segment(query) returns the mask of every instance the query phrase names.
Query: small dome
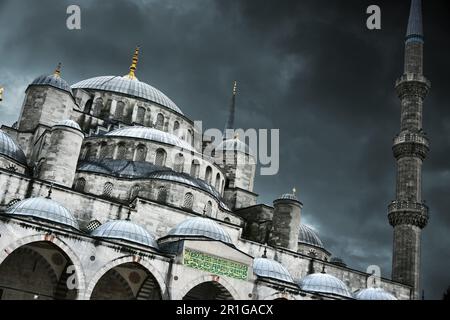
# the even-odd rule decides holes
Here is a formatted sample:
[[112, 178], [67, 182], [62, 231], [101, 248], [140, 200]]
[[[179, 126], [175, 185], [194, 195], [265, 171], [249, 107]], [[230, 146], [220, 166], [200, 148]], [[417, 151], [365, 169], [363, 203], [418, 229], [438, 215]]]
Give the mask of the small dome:
[[26, 165], [27, 161], [24, 153], [21, 148], [17, 145], [11, 137], [7, 134], [4, 131], [0, 130], [0, 154], [9, 157], [18, 162], [22, 164]]
[[378, 301], [385, 300], [397, 300], [397, 298], [393, 295], [385, 291], [384, 289], [380, 288], [368, 288], [366, 289], [362, 289], [355, 293], [355, 298], [359, 300], [380, 300]]
[[51, 86], [58, 89], [65, 91], [71, 94], [73, 94], [69, 85], [64, 79], [59, 76], [55, 74], [50, 74], [52, 75], [42, 75], [36, 78], [30, 85], [42, 86], [45, 85]]
[[255, 258], [253, 265], [253, 270], [256, 275], [263, 278], [269, 278], [286, 282], [294, 283], [293, 279], [288, 270], [282, 265], [277, 261], [265, 258]]
[[79, 229], [78, 223], [77, 221], [69, 210], [58, 203], [48, 198], [39, 197], [37, 198], [29, 198], [21, 201], [15, 204], [6, 210], [5, 214], [16, 216], [27, 216], [43, 220], [52, 222], [63, 225], [73, 227], [71, 228]]
[[81, 131], [81, 129], [78, 123], [72, 120], [66, 119], [68, 120], [63, 120], [57, 123], [56, 126], [64, 126], [74, 128]]
[[193, 147], [185, 141], [172, 134], [165, 132], [152, 128], [145, 127], [139, 126], [132, 126], [130, 127], [126, 127], [115, 130], [108, 133], [105, 135], [108, 136], [129, 137], [143, 139], [162, 143], [171, 145], [191, 151], [194, 151]]
[[150, 247], [158, 249], [158, 246], [153, 235], [141, 226], [130, 221], [124, 220], [114, 220], [112, 221], [108, 221], [92, 231], [91, 234], [94, 237], [108, 239], [114, 239], [127, 241]]
[[228, 139], [221, 142], [215, 149], [216, 153], [218, 152], [229, 151], [237, 151], [248, 154], [251, 154], [251, 151], [249, 147], [243, 142], [236, 137], [236, 138], [232, 139]]
[[199, 217], [194, 218], [190, 218], [182, 222], [173, 229], [169, 231], [168, 236], [202, 236], [214, 240], [220, 241], [225, 243], [232, 244], [231, 238], [223, 228], [218, 224], [214, 221], [210, 219]]
[[325, 248], [321, 240], [317, 234], [315, 230], [308, 226], [301, 223], [298, 241], [299, 243], [304, 244], [310, 245], [321, 248]]
[[150, 85], [140, 81], [136, 78], [132, 79], [126, 76], [101, 76], [84, 80], [72, 85], [72, 89], [78, 89], [96, 90], [120, 93], [139, 98], [152, 102], [153, 102], [168, 108], [180, 114], [184, 114], [182, 112], [175, 103], [159, 90]]
[[300, 288], [305, 291], [314, 293], [318, 293], [336, 295], [349, 298], [353, 298], [347, 287], [342, 281], [335, 277], [331, 275], [324, 273], [316, 273], [305, 276], [299, 283]]

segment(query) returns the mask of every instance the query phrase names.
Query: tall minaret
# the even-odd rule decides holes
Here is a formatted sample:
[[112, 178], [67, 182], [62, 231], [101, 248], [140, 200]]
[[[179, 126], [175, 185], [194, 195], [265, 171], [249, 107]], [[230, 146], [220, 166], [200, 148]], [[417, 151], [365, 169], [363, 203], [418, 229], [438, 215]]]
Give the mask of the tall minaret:
[[389, 205], [389, 221], [394, 229], [392, 278], [396, 281], [412, 286], [414, 290], [412, 298], [419, 299], [420, 271], [421, 230], [428, 224], [428, 208], [422, 200], [422, 164], [429, 150], [429, 144], [422, 127], [423, 102], [431, 86], [429, 81], [423, 75], [423, 53], [424, 41], [422, 23], [422, 0], [412, 0], [409, 20], [405, 44], [405, 60], [404, 73], [396, 83], [396, 90], [401, 102], [401, 131], [394, 140], [393, 150], [397, 165], [396, 200]]
[[224, 131], [224, 140], [234, 138], [227, 135], [227, 130], [234, 130], [235, 112], [236, 99], [237, 91], [237, 81], [233, 81], [233, 89], [231, 101], [229, 111], [229, 115]]

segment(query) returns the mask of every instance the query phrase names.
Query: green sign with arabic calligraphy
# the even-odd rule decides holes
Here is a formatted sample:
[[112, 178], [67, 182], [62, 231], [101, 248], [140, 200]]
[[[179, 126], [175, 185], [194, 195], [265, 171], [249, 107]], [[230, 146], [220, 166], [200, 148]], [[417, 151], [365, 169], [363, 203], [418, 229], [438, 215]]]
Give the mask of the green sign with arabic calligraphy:
[[248, 266], [243, 264], [231, 261], [221, 258], [209, 255], [199, 252], [188, 249], [185, 249], [184, 255], [184, 259], [183, 264], [192, 268], [201, 270], [209, 272], [218, 275], [226, 276], [234, 278], [241, 280], [246, 280], [248, 272]]

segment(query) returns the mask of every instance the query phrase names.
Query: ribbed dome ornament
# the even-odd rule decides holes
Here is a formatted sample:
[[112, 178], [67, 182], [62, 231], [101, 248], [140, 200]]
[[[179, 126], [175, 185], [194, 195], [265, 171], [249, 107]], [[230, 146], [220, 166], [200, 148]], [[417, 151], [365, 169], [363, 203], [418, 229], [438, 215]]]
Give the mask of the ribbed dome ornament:
[[132, 60], [132, 63], [129, 69], [129, 73], [127, 75], [123, 76], [132, 80], [137, 80], [137, 77], [135, 76], [135, 72], [137, 68], [138, 59], [139, 55], [140, 46], [137, 46], [134, 53]]

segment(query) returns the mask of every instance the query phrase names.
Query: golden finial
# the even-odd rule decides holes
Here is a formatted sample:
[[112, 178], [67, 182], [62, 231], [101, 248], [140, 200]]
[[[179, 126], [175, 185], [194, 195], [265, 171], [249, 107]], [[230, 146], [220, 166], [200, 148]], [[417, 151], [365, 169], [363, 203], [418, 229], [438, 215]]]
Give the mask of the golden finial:
[[0, 86], [0, 101], [4, 100], [3, 99], [3, 96], [4, 88]]
[[59, 62], [54, 72], [54, 74], [55, 76], [60, 77], [62, 64], [60, 63], [62, 62]]
[[237, 81], [234, 81], [233, 88], [233, 95], [236, 96], [237, 92]]
[[138, 58], [139, 54], [140, 46], [137, 46], [136, 48], [132, 59], [132, 63], [130, 67], [129, 72], [127, 76], [131, 79], [137, 79], [135, 75], [136, 67], [137, 69]]

